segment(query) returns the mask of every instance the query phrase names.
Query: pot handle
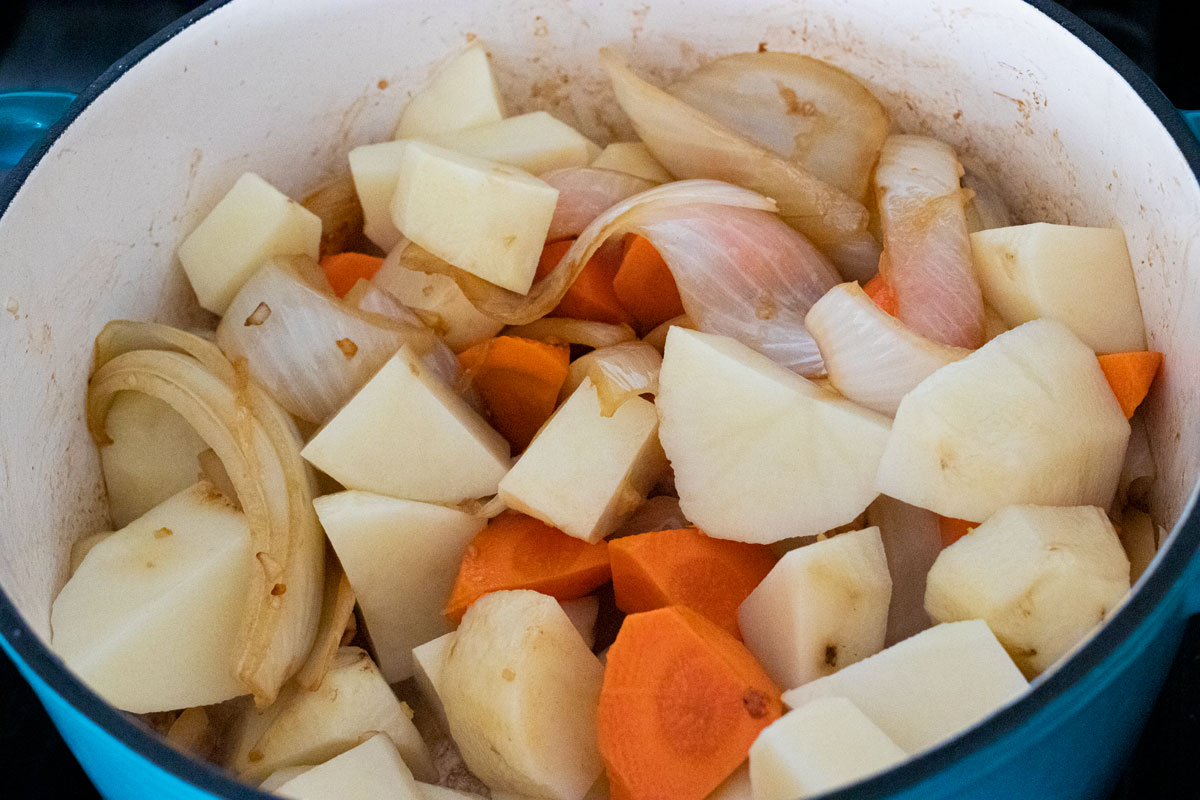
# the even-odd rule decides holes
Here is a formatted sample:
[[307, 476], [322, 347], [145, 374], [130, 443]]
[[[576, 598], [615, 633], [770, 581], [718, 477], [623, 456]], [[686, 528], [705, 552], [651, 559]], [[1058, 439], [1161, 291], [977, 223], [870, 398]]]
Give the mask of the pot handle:
[[75, 98], [74, 94], [66, 92], [37, 90], [0, 93], [0, 179], [15, 166], [29, 149], [33, 147], [62, 115]]

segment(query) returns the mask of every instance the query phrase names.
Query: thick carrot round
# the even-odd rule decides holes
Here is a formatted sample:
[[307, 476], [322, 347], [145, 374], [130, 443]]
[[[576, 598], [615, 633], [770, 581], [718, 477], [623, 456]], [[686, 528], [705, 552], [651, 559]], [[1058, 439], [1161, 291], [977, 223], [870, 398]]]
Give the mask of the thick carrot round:
[[701, 614], [736, 638], [742, 639], [738, 623], [738, 608], [774, 566], [777, 560], [769, 546], [710, 538], [694, 528], [645, 533], [613, 540], [609, 547], [615, 598], [618, 608], [627, 613], [643, 612], [668, 606], [686, 606]]
[[[620, 266], [623, 249], [619, 240], [612, 240], [599, 248], [587, 262], [558, 305], [548, 316], [588, 320], [612, 324], [631, 324], [634, 318], [619, 302], [613, 288], [613, 281]], [[555, 267], [574, 240], [562, 240], [547, 244], [543, 250], [535, 281]]]
[[880, 272], [863, 286], [864, 291], [880, 309], [893, 316], [897, 315], [897, 306], [896, 299], [891, 286], [884, 278]]
[[781, 693], [743, 644], [689, 608], [676, 606], [628, 616], [609, 650], [597, 713], [598, 744], [610, 783], [612, 800], [702, 800], [746, 760], [750, 746], [761, 731], [782, 714]]
[[949, 546], [971, 532], [975, 528], [981, 523], [938, 515], [939, 531], [943, 547]]
[[650, 242], [642, 236], [631, 235], [626, 238], [624, 254], [613, 281], [613, 290], [621, 306], [631, 314], [640, 334], [645, 334], [662, 323], [684, 313], [684, 307], [675, 281], [666, 263]]
[[611, 573], [606, 541], [591, 544], [570, 536], [531, 517], [509, 510], [492, 519], [466, 548], [457, 578], [444, 613], [456, 625], [473, 602], [487, 593], [504, 590], [532, 590], [563, 600], [579, 599], [610, 580]]
[[1162, 353], [1151, 351], [1134, 351], [1101, 355], [1097, 357], [1103, 372], [1126, 417], [1131, 418], [1138, 407], [1145, 398], [1161, 366], [1163, 358]]
[[569, 346], [518, 337], [500, 336], [480, 343], [459, 354], [458, 358], [466, 377], [479, 396], [487, 419], [510, 443], [515, 451], [522, 451], [554, 411], [560, 391], [568, 373], [570, 356]]
[[323, 257], [320, 263], [329, 284], [338, 297], [344, 297], [359, 279], [371, 280], [382, 266], [383, 258], [355, 252], [344, 252]]

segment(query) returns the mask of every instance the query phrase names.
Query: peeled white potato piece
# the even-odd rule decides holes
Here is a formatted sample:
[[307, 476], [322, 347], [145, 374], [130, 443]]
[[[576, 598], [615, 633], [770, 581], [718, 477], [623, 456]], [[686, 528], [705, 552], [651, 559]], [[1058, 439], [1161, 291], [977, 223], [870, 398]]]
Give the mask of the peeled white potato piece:
[[[483, 796], [433, 784], [418, 782], [417, 786], [420, 791], [420, 800], [484, 800]], [[493, 800], [497, 797], [493, 794]]]
[[94, 545], [55, 600], [51, 610], [52, 647], [71, 669], [109, 703], [127, 712], [146, 713], [213, 704], [247, 693], [235, 675], [241, 619], [253, 563], [247, 519], [207, 482], [199, 482], [176, 494], [120, 530]]
[[401, 348], [302, 449], [302, 457], [346, 487], [417, 501], [453, 503], [494, 494], [509, 465], [509, 444], [491, 427], [406, 347]]
[[305, 255], [314, 259], [318, 257], [322, 226], [320, 218], [255, 174], [247, 171], [178, 248], [178, 257], [202, 307], [219, 315], [223, 314], [237, 292], [265, 259], [272, 256]]
[[506, 791], [554, 800], [582, 800], [603, 770], [596, 742], [596, 710], [604, 671], [554, 598], [531, 591], [504, 591], [485, 595], [467, 610], [445, 663], [443, 699], [453, 738], [470, 770], [495, 791]]
[[117, 529], [125, 526], [171, 496], [197, 482], [201, 474], [197, 456], [208, 447], [190, 425], [166, 403], [142, 393], [130, 391], [116, 393], [106, 421], [106, 430], [111, 442], [100, 447], [99, 451], [108, 497], [112, 523]]
[[461, 130], [423, 135], [422, 140], [459, 153], [517, 167], [536, 175], [556, 169], [587, 166], [594, 156], [601, 152], [598, 146], [578, 131], [544, 111], [536, 111]]
[[1017, 325], [1038, 318], [1054, 319], [1066, 325], [1094, 351], [1104, 353], [1146, 349], [1145, 328], [1125, 236], [1119, 228], [1097, 228], [1037, 223], [979, 231], [970, 235], [975, 270], [986, 300], [1009, 325]]
[[882, 494], [866, 509], [868, 523], [879, 527], [892, 581], [892, 589], [884, 646], [889, 646], [930, 627], [932, 623], [924, 607], [926, 576], [943, 547], [938, 516], [932, 512], [903, 503]]
[[879, 528], [872, 528], [845, 533], [787, 552], [739, 607], [738, 622], [746, 645], [772, 679], [781, 686], [795, 687], [834, 672], [883, 649], [892, 584]]
[[395, 132], [395, 138], [408, 138], [453, 131], [499, 121], [504, 117], [503, 102], [492, 73], [487, 54], [481, 43], [476, 40], [441, 65], [426, 86], [413, 97], [403, 111]]
[[412, 649], [412, 658], [414, 672], [413, 676], [417, 687], [437, 719], [443, 731], [449, 732], [449, 727], [442, 698], [442, 682], [446, 657], [458, 632], [452, 631]]
[[375, 284], [395, 297], [411, 309], [416, 309], [434, 317], [431, 326], [454, 352], [460, 352], [497, 334], [503, 328], [503, 324], [477, 310], [449, 276], [422, 272], [405, 268], [399, 260], [402, 243], [390, 253], [372, 280]]
[[905, 759], [908, 755], [850, 701], [842, 697], [823, 697], [786, 714], [762, 731], [749, 750], [750, 778], [754, 800], [797, 800], [839, 788], [879, 772]]
[[1038, 319], [1000, 335], [972, 354], [933, 373], [901, 400], [879, 468], [875, 489], [902, 501], [946, 516], [972, 521], [983, 521], [1002, 507], [1016, 504], [1109, 506], [1114, 497], [1130, 432], [1129, 425], [1106, 380], [1091, 349], [1059, 322]]
[[1089, 506], [1075, 507], [1014, 506], [1003, 509], [941, 552], [928, 575], [925, 602], [929, 615], [936, 623], [983, 618], [1028, 678], [1039, 674], [1108, 617], [1130, 589], [1130, 564], [1114, 527], [1101, 509]]
[[414, 775], [423, 780], [437, 780], [438, 774], [429, 752], [411, 720], [411, 711], [398, 700], [367, 653], [357, 647], [344, 647], [338, 651], [319, 688], [311, 692], [288, 684], [273, 705], [261, 710], [251, 709], [235, 734], [231, 751], [231, 766], [245, 782], [260, 781], [279, 769], [300, 764], [322, 763], [350, 749], [375, 732], [384, 733], [389, 737]]
[[1152, 520], [1148, 514], [1136, 509], [1127, 509], [1121, 517], [1120, 538], [1130, 564], [1130, 581], [1135, 584], [1152, 561], [1157, 551], [1155, 527]]
[[453, 630], [441, 611], [453, 587], [464, 551], [473, 537], [481, 530], [487, 520], [452, 508], [351, 490], [316, 498], [313, 505], [355, 593], [382, 673], [389, 684], [405, 680], [414, 674], [412, 649]]
[[377, 733], [362, 743], [323, 763], [305, 770], [273, 790], [277, 796], [294, 800], [425, 800], [423, 793], [391, 741], [384, 733]]
[[273, 794], [282, 786], [307, 771], [313, 768], [314, 765], [296, 765], [298, 766], [282, 768], [273, 773], [257, 787], [260, 791]]
[[904, 751], [915, 754], [966, 729], [1025, 691], [1027, 682], [983, 620], [937, 625], [840, 671], [784, 693], [783, 702], [796, 709], [820, 697], [846, 697]]
[[69, 560], [69, 574], [73, 576], [90, 551], [98, 544], [112, 535], [113, 531], [101, 531], [84, 537], [76, 541], [71, 548]]
[[495, 161], [468, 156], [424, 142], [408, 141], [401, 152], [395, 193], [389, 205], [393, 224], [406, 238], [445, 261], [505, 289], [522, 294], [530, 290], [558, 198], [558, 190], [527, 172]]
[[660, 439], [673, 468], [683, 514], [710, 536], [749, 542], [768, 543], [791, 537], [813, 535], [852, 521], [877, 495], [875, 476], [891, 426], [885, 416], [862, 408], [775, 363], [733, 339], [673, 326], [668, 332], [656, 402], [660, 418]]
[[627, 400], [610, 416], [604, 416], [596, 388], [587, 378], [548, 421], [499, 484], [499, 498], [506, 506], [534, 517], [577, 538], [595, 543], [611, 533], [642, 503], [666, 468], [665, 459], [658, 438], [658, 418], [653, 404], [637, 396]]
[[643, 142], [615, 142], [606, 146], [590, 165], [591, 167], [619, 171], [659, 183], [665, 183], [674, 180], [668, 171], [655, 159]]
[[392, 141], [356, 147], [349, 152], [348, 159], [353, 182], [363, 214], [363, 234], [383, 250], [390, 251], [404, 238], [392, 220], [390, 207], [392, 198], [395, 193], [399, 172], [401, 155], [407, 147], [407, 141]]

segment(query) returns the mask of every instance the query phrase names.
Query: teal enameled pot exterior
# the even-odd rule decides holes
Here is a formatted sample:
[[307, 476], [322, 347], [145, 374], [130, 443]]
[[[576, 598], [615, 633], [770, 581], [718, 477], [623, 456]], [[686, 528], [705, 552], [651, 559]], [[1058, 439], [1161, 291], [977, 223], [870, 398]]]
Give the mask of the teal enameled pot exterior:
[[[1194, 477], [1176, 490], [1175, 509], [1182, 514], [1168, 545], [1130, 600], [1088, 644], [1023, 698], [940, 747], [886, 773], [829, 797], [852, 799], [925, 800], [1091, 799], [1105, 797], [1122, 769], [1166, 675], [1189, 615], [1200, 609], [1200, 520], [1196, 517]], [[231, 798], [266, 798], [211, 767], [188, 760], [144, 727], [107, 705], [70, 674], [41, 641], [46, 628], [22, 614], [25, 589], [6, 582], [0, 589], [0, 629], [4, 649], [34, 689], [66, 741], [102, 794], [111, 800]], [[189, 28], [223, 14], [231, 18], [223, 37], [254, 36], [234, 11], [253, 21], [277, 16], [280, 30], [321, 24], [322, 15], [340, 14], [329, 0], [308, 0], [290, 5], [276, 0], [210, 2], [154, 37], [101, 77], [12, 171], [0, 189], [0, 220], [23, 202], [23, 189], [38, 182], [41, 159], [62, 157], [56, 144], [72, 123], [111, 108], [112, 88], [143, 67], [162, 70], [162, 61], [175, 58], [185, 74], [189, 63], [177, 51], [197, 44], [187, 38]], [[1182, 118], [1147, 77], [1098, 34], [1053, 3], [1041, 1], [1025, 6], [1010, 0], [995, 0], [939, 10], [944, 25], [988, 24], [988, 13], [1028, 15], [1032, 25], [1052, 26], [1051, 40], [1067, 31], [1095, 53], [1095, 69], [1115, 73], [1174, 142], [1185, 168], [1169, 178], [1191, 192], [1200, 163], [1200, 150]], [[761, 8], [765, 36], [792, 42], [804, 18], [838, 2], [771, 2], [744, 4], [747, 9]], [[308, 158], [326, 158], [359, 141], [384, 138], [390, 131], [378, 120], [356, 129], [361, 109], [342, 118], [343, 140], [325, 152], [315, 148]], [[460, 31], [499, 38], [510, 35], [480, 1], [465, 14]], [[638, 13], [636, 3], [613, 3], [631, 9], [630, 31], [635, 42], [657, 7], [679, 15], [686, 6], [678, 0], [653, 1]], [[502, 4], [546, 27], [550, 4], [531, 1]], [[18, 448], [5, 449], [0, 497], [18, 490], [10, 462]], [[544, 35], [589, 43], [578, 31], [564, 33], [561, 8]], [[364, 89], [365, 119], [385, 100], [397, 109], [405, 95], [378, 98]], [[205, 198], [193, 197], [191, 182], [185, 200], [200, 208], [220, 194], [214, 178]], [[284, 152], [260, 157], [278, 173], [295, 154]], [[256, 169], [260, 160], [248, 153], [241, 161], [231, 157], [227, 170]], [[6, 376], [2, 410], [7, 416], [17, 386]], [[273, 114], [303, 100], [300, 93], [280, 95]], [[123, 110], [153, 125], [154, 106]], [[887, 1], [842, 3], [871, 8], [874, 14], [889, 13]], [[4, 300], [10, 265], [0, 261], [0, 303]], [[422, 72], [400, 70], [393, 81], [417, 82]], [[445, 36], [428, 46], [443, 53], [455, 45]], [[718, 12], [736, 5], [710, 0], [705, 6]], [[15, 321], [20, 318], [14, 291], [7, 308]], [[429, 14], [453, 13], [448, 6], [430, 6]], [[790, 35], [775, 23], [795, 18]], [[162, 135], [177, 136], [188, 127], [182, 123]], [[1113, 126], [1123, 124], [1119, 106], [1112, 113]], [[226, 86], [231, 99], [245, 80]], [[377, 10], [378, 0], [363, 0], [359, 5]], [[1194, 315], [1200, 316], [1200, 298], [1193, 293]], [[193, 184], [201, 156], [191, 165]], [[1176, 462], [1193, 465], [1196, 459], [1184, 456]], [[729, 49], [749, 49], [740, 39]], [[996, 40], [995, 48], [1002, 53], [1006, 41]], [[90, 340], [82, 339], [71, 346], [87, 347]], [[681, 46], [682, 62], [693, 57]], [[82, 380], [76, 384], [82, 406]]]

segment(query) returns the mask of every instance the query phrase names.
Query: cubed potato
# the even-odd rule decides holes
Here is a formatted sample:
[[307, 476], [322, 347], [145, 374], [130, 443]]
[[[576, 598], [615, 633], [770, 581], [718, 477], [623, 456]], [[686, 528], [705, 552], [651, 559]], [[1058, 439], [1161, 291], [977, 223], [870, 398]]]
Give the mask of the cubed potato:
[[853, 703], [893, 741], [906, 752], [917, 753], [955, 735], [1022, 694], [1029, 684], [983, 620], [940, 624], [837, 672], [784, 693], [783, 702], [795, 709], [822, 697], [844, 697]]
[[339, 649], [318, 690], [308, 691], [291, 684], [286, 686], [275, 703], [262, 710], [251, 709], [235, 728], [230, 751], [230, 767], [246, 782], [259, 782], [279, 769], [304, 764], [319, 764], [345, 752], [375, 733], [386, 733], [415, 777], [428, 781], [437, 780], [438, 773], [428, 750], [411, 720], [412, 711], [397, 699], [368, 654], [355, 646]]
[[242, 175], [230, 190], [178, 248], [178, 257], [202, 307], [219, 315], [223, 314], [241, 286], [267, 257], [279, 255], [306, 255], [314, 259], [318, 258], [322, 226], [320, 218], [278, 190], [258, 175], [249, 172]]
[[543, 111], [537, 111], [462, 130], [424, 135], [421, 139], [432, 144], [467, 155], [517, 167], [535, 175], [561, 168], [587, 166], [593, 157], [600, 152], [600, 148], [572, 127]]
[[595, 543], [614, 531], [644, 500], [665, 469], [665, 459], [657, 437], [658, 419], [654, 405], [639, 397], [629, 399], [609, 418], [603, 415], [596, 388], [587, 378], [544, 426], [499, 485], [499, 495], [507, 507], [523, 512], [578, 538]]
[[239, 634], [253, 562], [249, 529], [246, 518], [209, 484], [201, 481], [176, 494], [93, 547], [54, 601], [51, 614], [52, 649], [94, 690], [122, 711], [145, 713], [218, 703], [248, 692], [235, 676]]
[[395, 138], [410, 138], [463, 129], [498, 121], [504, 117], [503, 102], [492, 73], [487, 54], [481, 43], [476, 40], [440, 66], [428, 84], [409, 101], [400, 119], [395, 132]]
[[416, 800], [425, 800], [424, 795], [391, 740], [384, 733], [378, 733], [360, 744], [325, 762], [302, 771], [273, 790], [277, 796], [294, 800]]
[[282, 786], [296, 777], [313, 768], [314, 765], [298, 765], [296, 766], [283, 768], [273, 773], [257, 787], [259, 790], [266, 793], [273, 794]]
[[977, 522], [985, 520], [1002, 507], [1019, 504], [1109, 506], [1115, 494], [1131, 429], [1091, 350], [1059, 322], [1038, 319], [1001, 334], [970, 355], [936, 371], [901, 400], [880, 464], [875, 486], [883, 494], [945, 516]]
[[485, 519], [448, 507], [393, 498], [354, 490], [318, 497], [313, 505], [356, 595], [383, 676], [389, 684], [405, 680], [414, 674], [413, 649], [452, 630], [442, 611], [456, 579], [464, 549], [484, 525]]
[[[418, 787], [421, 792], [422, 800], [484, 800], [483, 796], [438, 785], [418, 782]], [[492, 800], [497, 800], [496, 795], [492, 794]]]
[[769, 543], [792, 537], [813, 535], [853, 521], [877, 495], [874, 477], [889, 434], [890, 421], [780, 366], [734, 339], [673, 326], [668, 332], [656, 403], [661, 422], [660, 436], [673, 470], [682, 513], [710, 536], [748, 542]]
[[640, 142], [616, 142], [606, 146], [590, 165], [595, 168], [607, 169], [626, 173], [659, 183], [671, 182], [673, 178], [652, 155], [646, 145]]
[[531, 591], [502, 591], [483, 596], [468, 609], [445, 662], [443, 699], [452, 734], [469, 769], [495, 791], [513, 792], [553, 800], [582, 800], [602, 772], [596, 737], [596, 711], [604, 671], [554, 598]]
[[789, 712], [765, 729], [750, 748], [750, 777], [754, 800], [797, 800], [836, 789], [879, 772], [905, 759], [908, 755], [850, 701], [842, 697], [827, 697], [814, 700], [798, 709]]
[[1028, 678], [1039, 674], [1108, 617], [1130, 589], [1130, 565], [1114, 527], [1101, 509], [1089, 506], [1077, 507], [1014, 506], [1003, 509], [941, 552], [928, 575], [925, 602], [931, 618], [938, 623], [983, 618]]
[[410, 308], [420, 310], [436, 317], [431, 326], [454, 352], [460, 352], [499, 333], [503, 324], [477, 310], [450, 276], [422, 272], [405, 268], [389, 256], [372, 281]]
[[412, 649], [412, 657], [414, 668], [414, 679], [417, 687], [437, 719], [443, 731], [449, 732], [449, 727], [442, 698], [442, 682], [446, 657], [457, 633], [452, 631]]
[[399, 176], [400, 158], [407, 145], [406, 141], [393, 141], [360, 146], [351, 150], [348, 157], [354, 185], [363, 213], [363, 233], [374, 243], [385, 251], [390, 251], [404, 238], [392, 220], [390, 207]]
[[839, 535], [787, 552], [740, 606], [737, 620], [747, 646], [777, 685], [793, 687], [830, 673], [880, 651], [884, 645], [892, 583], [879, 528], [873, 527]]
[[106, 421], [106, 431], [111, 442], [103, 445], [99, 449], [112, 523], [117, 529], [125, 526], [168, 498], [197, 482], [201, 474], [197, 455], [209, 447], [185, 420], [166, 403], [142, 393], [133, 391], [116, 393]]
[[1054, 319], [1064, 324], [1097, 353], [1146, 350], [1145, 328], [1125, 237], [1121, 229], [1034, 223], [975, 232], [971, 236], [973, 261], [985, 299], [1010, 326], [1041, 318]]
[[390, 206], [393, 224], [408, 239], [447, 262], [503, 288], [523, 294], [531, 287], [558, 198], [558, 190], [528, 173], [500, 163], [461, 154], [423, 142], [408, 141], [401, 154], [396, 189]]
[[84, 537], [76, 541], [71, 548], [69, 560], [69, 574], [73, 575], [93, 548], [102, 541], [112, 535], [113, 531], [101, 531]]
[[308, 461], [346, 487], [411, 500], [449, 503], [494, 494], [509, 465], [509, 444], [456, 394], [428, 370], [406, 345], [315, 435], [301, 453]]

